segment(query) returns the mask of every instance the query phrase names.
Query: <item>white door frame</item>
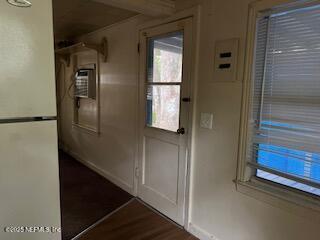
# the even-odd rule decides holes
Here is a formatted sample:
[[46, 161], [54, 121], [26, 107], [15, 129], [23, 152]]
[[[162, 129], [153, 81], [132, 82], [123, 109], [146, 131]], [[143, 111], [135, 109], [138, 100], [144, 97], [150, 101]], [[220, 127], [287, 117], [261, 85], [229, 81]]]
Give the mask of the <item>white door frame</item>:
[[[192, 18], [192, 47], [190, 76], [190, 86], [191, 90], [190, 93], [191, 101], [189, 111], [189, 120], [188, 127], [189, 131], [188, 140], [188, 149], [186, 161], [187, 167], [185, 188], [184, 213], [185, 211], [184, 226], [185, 229], [189, 229], [190, 215], [191, 205], [190, 207], [192, 187], [191, 189], [192, 169], [193, 150], [194, 146], [193, 143], [194, 130], [196, 115], [197, 92], [198, 74], [198, 69], [200, 34], [200, 21], [201, 7], [197, 6], [192, 8], [179, 12], [165, 19], [160, 19], [147, 22], [140, 25], [137, 28], [136, 42], [139, 43], [140, 31], [149, 28], [155, 27], [187, 18]], [[138, 107], [139, 111], [137, 119], [137, 141], [134, 173], [134, 195], [138, 196], [138, 186], [139, 178], [136, 171], [139, 165], [139, 149], [141, 144], [140, 142], [141, 136], [140, 127], [141, 121], [145, 121], [141, 117], [140, 108], [141, 110], [140, 95], [140, 55], [137, 56], [138, 66], [137, 80], [139, 85], [139, 92], [137, 96]]]

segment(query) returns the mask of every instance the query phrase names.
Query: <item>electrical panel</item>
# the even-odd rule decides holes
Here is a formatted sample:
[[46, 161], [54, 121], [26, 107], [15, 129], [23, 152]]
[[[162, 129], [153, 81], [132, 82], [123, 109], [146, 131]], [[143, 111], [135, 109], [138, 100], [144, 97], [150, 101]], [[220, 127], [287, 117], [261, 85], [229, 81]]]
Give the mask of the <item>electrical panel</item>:
[[219, 82], [231, 82], [236, 81], [237, 77], [237, 67], [238, 55], [239, 39], [226, 39], [228, 40], [217, 41], [215, 45], [215, 52], [214, 75], [214, 81]]
[[95, 99], [96, 97], [96, 69], [94, 68], [82, 68], [77, 71], [75, 77], [75, 87], [74, 96], [80, 98], [88, 98]]

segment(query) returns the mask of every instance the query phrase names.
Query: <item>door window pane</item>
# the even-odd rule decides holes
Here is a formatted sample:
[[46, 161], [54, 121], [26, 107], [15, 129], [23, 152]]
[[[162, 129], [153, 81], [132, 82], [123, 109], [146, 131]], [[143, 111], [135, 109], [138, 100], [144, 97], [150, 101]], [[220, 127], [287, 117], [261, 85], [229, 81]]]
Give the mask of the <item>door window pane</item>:
[[147, 126], [176, 132], [179, 128], [180, 124], [180, 100], [182, 79], [183, 59], [183, 31], [177, 31], [179, 32], [170, 33], [165, 35], [149, 38], [147, 41], [147, 50], [148, 48], [147, 57], [147, 84], [146, 111], [146, 124]]
[[167, 82], [174, 83], [172, 82], [180, 83], [182, 80], [182, 70], [183, 48], [183, 32], [179, 31], [162, 37], [150, 38], [148, 41], [148, 82], [157, 82], [163, 83]]
[[162, 129], [176, 132], [179, 128], [180, 108], [180, 85], [152, 85], [148, 87], [147, 94], [147, 114], [146, 118], [147, 126], [154, 127]]

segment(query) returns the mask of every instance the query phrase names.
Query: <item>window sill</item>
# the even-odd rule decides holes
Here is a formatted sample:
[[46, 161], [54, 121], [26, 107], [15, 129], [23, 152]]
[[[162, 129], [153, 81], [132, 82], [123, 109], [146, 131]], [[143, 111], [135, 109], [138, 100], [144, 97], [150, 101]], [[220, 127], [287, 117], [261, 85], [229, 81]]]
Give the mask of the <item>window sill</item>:
[[85, 126], [75, 123], [73, 123], [72, 126], [74, 129], [78, 129], [83, 131], [84, 132], [92, 135], [96, 135], [99, 136], [100, 134], [100, 132], [98, 130]]
[[239, 181], [236, 182], [237, 191], [278, 208], [282, 209], [294, 214], [308, 219], [320, 223], [320, 201], [318, 197], [313, 198], [307, 194], [299, 193], [288, 189], [279, 185], [265, 182], [256, 178], [251, 179], [253, 180], [247, 182]]

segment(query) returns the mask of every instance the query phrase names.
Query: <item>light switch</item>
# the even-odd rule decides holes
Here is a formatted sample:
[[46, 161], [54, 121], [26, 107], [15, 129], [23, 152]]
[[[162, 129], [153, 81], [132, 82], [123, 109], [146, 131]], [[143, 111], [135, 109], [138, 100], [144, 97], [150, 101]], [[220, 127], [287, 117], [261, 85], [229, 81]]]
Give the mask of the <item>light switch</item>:
[[212, 129], [213, 127], [213, 114], [211, 113], [201, 113], [200, 122], [200, 127], [203, 128], [208, 129]]

